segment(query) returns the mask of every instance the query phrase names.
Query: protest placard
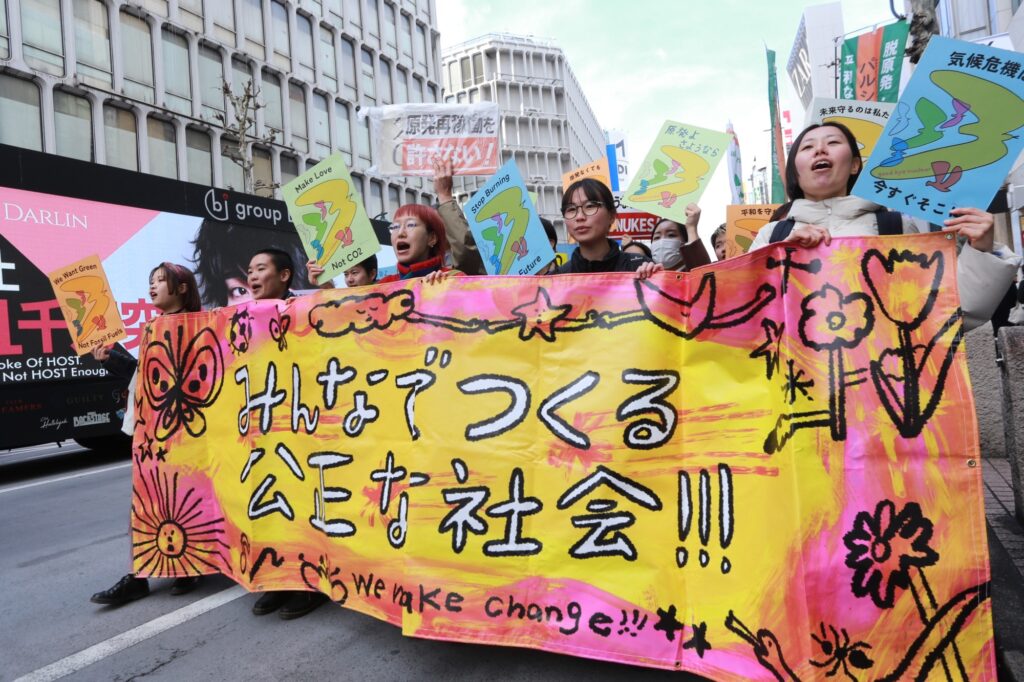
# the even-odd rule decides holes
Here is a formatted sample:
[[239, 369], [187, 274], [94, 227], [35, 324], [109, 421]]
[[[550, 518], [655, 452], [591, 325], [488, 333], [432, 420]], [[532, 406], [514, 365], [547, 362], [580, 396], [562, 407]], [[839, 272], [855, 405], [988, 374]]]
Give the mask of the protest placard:
[[84, 355], [99, 346], [108, 346], [128, 337], [120, 313], [119, 308], [112, 294], [108, 280], [98, 256], [92, 255], [48, 273], [49, 280], [71, 336], [73, 346], [78, 355]]

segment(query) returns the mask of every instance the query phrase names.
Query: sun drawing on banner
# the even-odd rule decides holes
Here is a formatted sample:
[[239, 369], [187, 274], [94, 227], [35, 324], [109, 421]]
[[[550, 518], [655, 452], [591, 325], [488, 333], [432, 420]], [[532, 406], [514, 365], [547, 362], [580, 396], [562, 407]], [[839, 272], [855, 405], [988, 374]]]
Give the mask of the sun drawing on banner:
[[138, 573], [148, 572], [155, 577], [177, 577], [202, 574], [209, 571], [224, 571], [227, 562], [220, 549], [229, 547], [222, 539], [224, 518], [208, 518], [208, 506], [192, 487], [179, 496], [178, 473], [171, 477], [153, 468], [147, 477], [141, 475], [142, 490], [135, 486], [132, 506], [133, 558]]

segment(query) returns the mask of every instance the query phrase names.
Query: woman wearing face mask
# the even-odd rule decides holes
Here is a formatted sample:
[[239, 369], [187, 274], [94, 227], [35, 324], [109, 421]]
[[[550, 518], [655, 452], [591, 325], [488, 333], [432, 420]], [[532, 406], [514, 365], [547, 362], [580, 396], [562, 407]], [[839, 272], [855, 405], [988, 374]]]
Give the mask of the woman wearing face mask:
[[[199, 311], [202, 307], [195, 277], [186, 267], [164, 261], [151, 271], [149, 289], [150, 299], [160, 315]], [[91, 602], [115, 607], [146, 596], [149, 592], [149, 580], [128, 573], [110, 588], [92, 595]], [[123, 378], [133, 378], [139, 362], [119, 344], [111, 346], [93, 348], [92, 355], [112, 375]], [[198, 586], [201, 576], [176, 578], [171, 584], [170, 595], [182, 595], [192, 591]], [[125, 425], [122, 430], [130, 433], [134, 428], [133, 395], [129, 392], [128, 409], [125, 415]]]
[[[831, 244], [831, 237], [910, 233], [928, 231], [927, 225], [897, 212], [889, 211], [874, 203], [849, 194], [863, 166], [855, 136], [846, 127], [836, 123], [813, 124], [800, 133], [790, 150], [785, 171], [787, 191], [791, 198], [786, 219], [768, 224], [759, 231], [750, 250], [785, 239], [806, 247]], [[966, 239], [958, 257], [958, 282], [965, 329], [971, 329], [988, 321], [1014, 278], [1018, 262], [1013, 252], [993, 241], [994, 216], [977, 208], [955, 208], [944, 225]]]
[[685, 271], [710, 263], [710, 258], [697, 232], [701, 211], [698, 205], [691, 203], [686, 206], [686, 220], [683, 226], [676, 222], [666, 218], [659, 220], [651, 234], [651, 248], [654, 262], [661, 264], [666, 270]]

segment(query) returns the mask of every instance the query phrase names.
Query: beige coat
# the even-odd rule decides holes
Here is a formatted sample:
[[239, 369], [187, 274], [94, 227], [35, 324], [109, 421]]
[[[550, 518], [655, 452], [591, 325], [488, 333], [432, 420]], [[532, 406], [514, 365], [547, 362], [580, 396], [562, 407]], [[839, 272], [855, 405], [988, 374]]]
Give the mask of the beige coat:
[[[965, 329], [969, 330], [987, 323], [1014, 280], [1021, 261], [1010, 250], [997, 244], [993, 252], [982, 252], [965, 243], [960, 251], [958, 259], [958, 284]], [[794, 229], [810, 224], [828, 228], [833, 237], [869, 236], [878, 234], [875, 212], [882, 208], [881, 205], [850, 195], [817, 202], [801, 199], [794, 201], [788, 217], [795, 219]], [[749, 250], [766, 246], [769, 242], [775, 223], [770, 223], [759, 231]], [[904, 215], [903, 220], [904, 234], [928, 231], [927, 224]]]

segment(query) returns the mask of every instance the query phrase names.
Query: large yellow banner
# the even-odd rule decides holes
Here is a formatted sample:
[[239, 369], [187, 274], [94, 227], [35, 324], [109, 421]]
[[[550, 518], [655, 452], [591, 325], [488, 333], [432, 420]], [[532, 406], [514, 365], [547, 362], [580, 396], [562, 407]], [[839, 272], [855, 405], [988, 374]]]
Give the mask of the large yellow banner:
[[628, 274], [462, 278], [431, 286], [418, 280], [161, 318], [153, 323], [140, 358], [132, 519], [135, 569], [143, 576], [222, 573], [251, 589], [319, 589], [338, 603], [400, 626], [406, 635], [535, 648], [649, 666], [692, 671], [718, 679], [994, 679], [987, 553], [976, 425], [961, 343], [954, 242], [942, 233], [907, 237], [833, 240], [831, 247], [807, 250], [781, 244], [689, 273], [662, 273], [642, 283]]

